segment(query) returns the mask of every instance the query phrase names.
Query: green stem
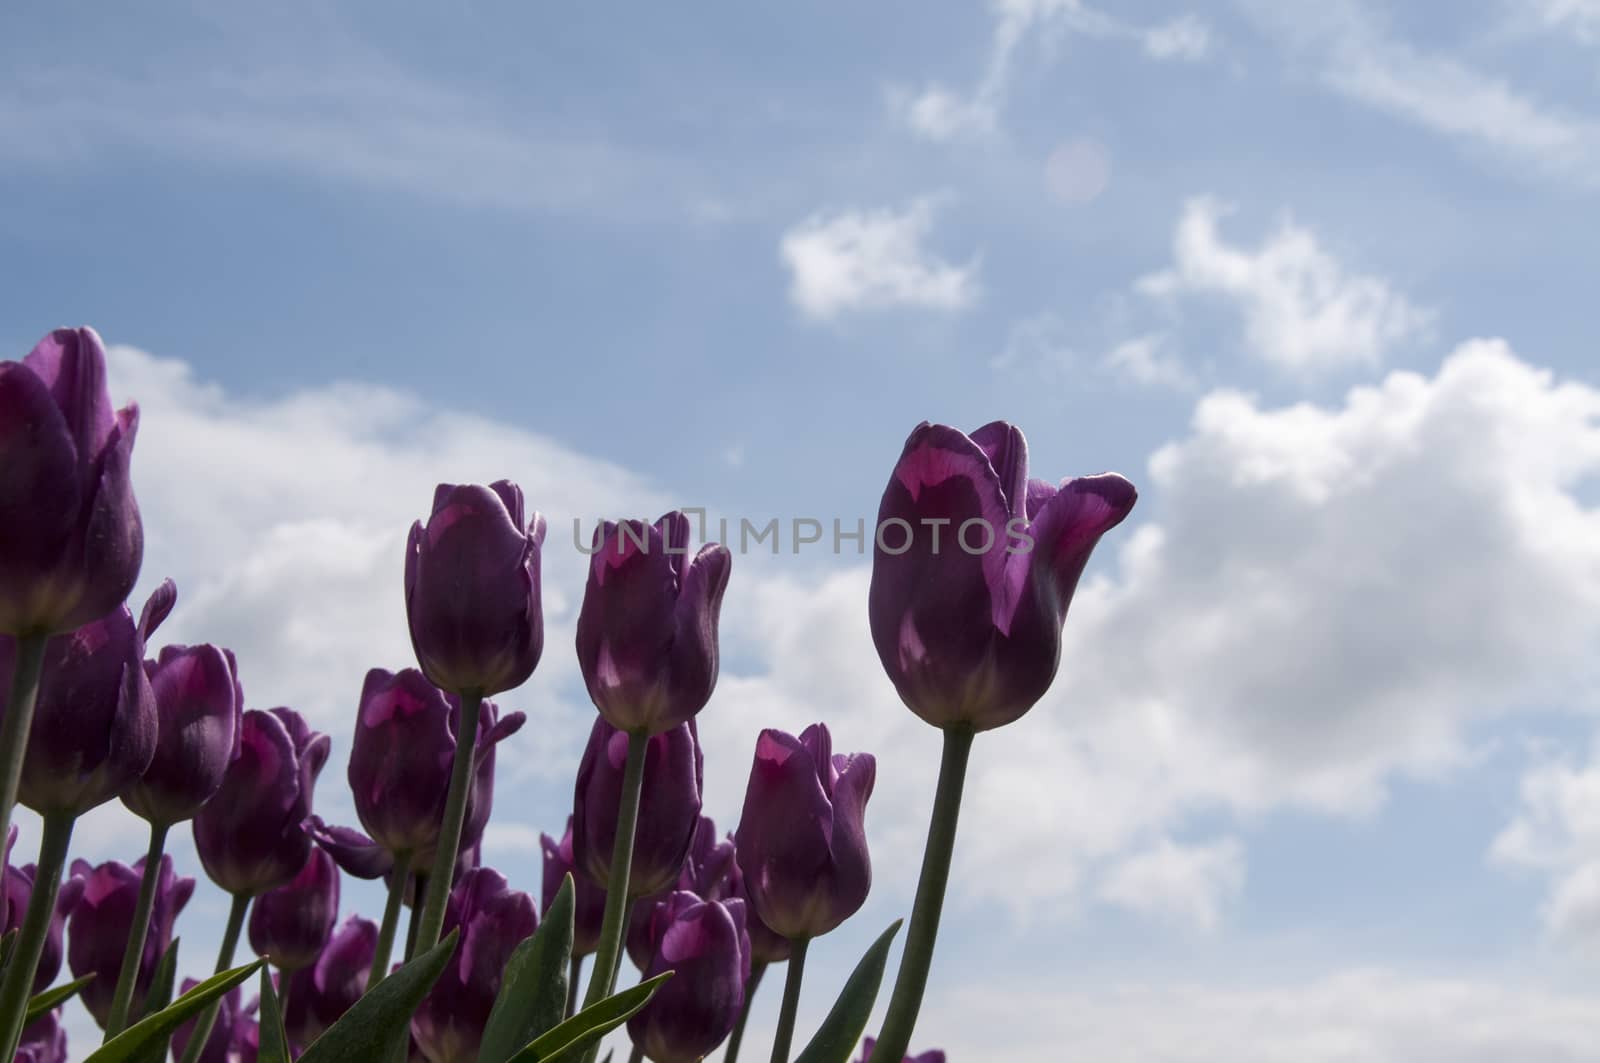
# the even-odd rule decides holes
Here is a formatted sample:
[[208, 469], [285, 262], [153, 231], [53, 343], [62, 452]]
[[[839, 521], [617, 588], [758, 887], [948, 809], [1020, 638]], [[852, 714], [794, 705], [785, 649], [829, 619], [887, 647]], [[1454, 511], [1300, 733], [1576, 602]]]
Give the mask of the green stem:
[[145, 946], [159, 878], [164, 848], [169, 825], [152, 823], [139, 892], [105, 1031], [104, 1043], [120, 1033], [126, 1026]]
[[729, 1037], [723, 1057], [722, 1063], [736, 1063], [745, 1028], [752, 1008], [754, 996], [768, 965], [763, 961], [753, 966], [750, 978], [746, 986], [744, 1003], [739, 1017], [734, 1028]]
[[399, 915], [410, 874], [409, 867], [410, 853], [396, 853], [395, 866], [391, 873], [387, 900], [374, 955], [369, 971], [365, 992], [371, 992], [387, 975], [398, 925]]
[[461, 710], [456, 739], [457, 743], [447, 799], [417, 937], [408, 954], [408, 958], [414, 958], [432, 948], [440, 940], [448, 897], [451, 891], [458, 858], [458, 851], [472, 779], [481, 699], [481, 693], [463, 692], [460, 696]]
[[413, 953], [418, 935], [422, 909], [421, 901], [426, 892], [427, 874], [412, 874], [412, 905], [408, 923], [406, 946], [402, 955], [408, 957]]
[[4, 720], [0, 724], [0, 844], [8, 836], [34, 713], [48, 634], [16, 636], [13, 673]]
[[[234, 894], [223, 938], [219, 950], [215, 971], [219, 973], [230, 969], [252, 897], [248, 894]], [[196, 1063], [209, 1039], [217, 1017], [221, 1001], [214, 1002], [203, 1011], [192, 1033], [180, 1063]]]
[[71, 813], [45, 814], [37, 868], [26, 913], [0, 989], [0, 1059], [13, 1059], [25, 1024], [25, 1014], [54, 911], [63, 868], [68, 852], [75, 817]]
[[579, 985], [582, 974], [584, 956], [573, 955], [569, 966], [567, 1000], [564, 1017], [571, 1017], [576, 1011]]
[[641, 1063], [644, 1059], [643, 1049], [639, 1045], [634, 1045], [631, 1051], [629, 1059], [629, 1063]]
[[945, 729], [942, 760], [922, 867], [897, 980], [870, 1063], [901, 1062], [908, 1049], [928, 979], [951, 863], [968, 761], [975, 732], [965, 726]]
[[[628, 750], [619, 799], [618, 816], [609, 872], [601, 936], [584, 1003], [586, 1009], [609, 997], [614, 987], [630, 903], [629, 890], [634, 842], [649, 738], [644, 731], [629, 733]], [[596, 1042], [583, 1056], [584, 1063], [594, 1063], [600, 1046]]]
[[771, 1063], [788, 1063], [799, 1000], [809, 938], [791, 939], [791, 954], [788, 961], [783, 999], [771, 1057]]

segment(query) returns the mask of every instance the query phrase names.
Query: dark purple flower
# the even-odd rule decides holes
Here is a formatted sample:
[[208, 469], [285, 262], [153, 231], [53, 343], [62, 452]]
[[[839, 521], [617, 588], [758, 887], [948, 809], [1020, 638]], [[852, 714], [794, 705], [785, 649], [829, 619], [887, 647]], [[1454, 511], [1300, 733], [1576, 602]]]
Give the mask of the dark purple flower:
[[134, 813], [155, 824], [166, 826], [192, 818], [219, 788], [228, 767], [239, 750], [243, 705], [235, 658], [230, 651], [204, 645], [163, 647], [157, 660], [144, 662], [158, 710], [159, 726], [155, 754], [147, 770], [122, 795], [123, 803]]
[[743, 901], [705, 901], [688, 893], [678, 893], [663, 908], [674, 913], [662, 933], [646, 978], [671, 969], [675, 974], [660, 987], [648, 1003], [626, 1023], [631, 1040], [653, 1063], [695, 1063], [712, 1051], [729, 1035], [743, 1008], [751, 967]]
[[736, 870], [734, 842], [731, 837], [719, 841], [714, 823], [710, 817], [701, 816], [673, 890], [638, 899], [632, 907], [626, 941], [628, 956], [641, 971], [649, 966], [657, 938], [651, 927], [660, 925], [666, 916], [656, 910], [684, 891], [704, 900], [720, 900], [732, 895]]
[[831, 931], [861, 907], [870, 890], [871, 868], [864, 827], [864, 812], [875, 782], [875, 759], [869, 754], [833, 755], [829, 731], [820, 723], [807, 728], [798, 739], [775, 729], [763, 730], [758, 739], [740, 823], [736, 833], [737, 856], [748, 897], [763, 921], [776, 932], [791, 939], [812, 938]]
[[708, 544], [689, 559], [689, 521], [683, 513], [674, 510], [648, 526], [642, 521], [604, 522], [596, 529], [586, 589], [577, 626], [576, 644], [580, 666], [592, 700], [606, 720], [620, 730], [660, 734], [691, 719], [709, 701], [718, 676], [718, 618], [731, 566], [731, 554], [722, 544]]
[[[130, 867], [112, 860], [93, 868], [82, 860], [74, 862], [73, 875], [82, 879], [82, 895], [70, 914], [67, 927], [67, 961], [75, 979], [93, 974], [95, 978], [80, 991], [81, 1000], [103, 1029], [108, 1019], [134, 913], [145, 863], [142, 859]], [[171, 857], [163, 856], [158, 874], [154, 904], [135, 983], [135, 1002], [147, 993], [162, 955], [171, 944], [174, 924], [194, 891], [195, 879], [175, 876]]]
[[[84, 887], [82, 879], [75, 871], [64, 878], [58, 890], [54, 915], [50, 921], [35, 976], [33, 993], [49, 988], [59, 972], [63, 953], [63, 929], [66, 918], [79, 901]], [[38, 868], [32, 864], [14, 868], [9, 860], [17, 835], [17, 827], [12, 825], [5, 842], [0, 885], [0, 901], [4, 906], [0, 935], [21, 928], [32, 894]]]
[[23, 362], [0, 361], [0, 634], [65, 633], [102, 617], [122, 603], [134, 586], [143, 559], [143, 529], [128, 473], [139, 417], [134, 403], [113, 414], [106, 384], [105, 353], [99, 336], [90, 328], [57, 329], [41, 340]]
[[[254, 1063], [257, 1055], [259, 1032], [256, 1016], [260, 1000], [254, 999], [246, 1006], [241, 1006], [241, 990], [236, 986], [222, 998], [212, 1030], [199, 1056], [199, 1063]], [[193, 1035], [198, 1018], [191, 1018], [177, 1027], [171, 1038], [172, 1059], [178, 1060], [182, 1058]], [[182, 981], [181, 992], [186, 993], [198, 983], [195, 979], [186, 978]]]
[[[913, 1056], [905, 1056], [902, 1063], [946, 1063], [946, 1054], [941, 1050], [935, 1049]], [[867, 1037], [863, 1041], [863, 1054], [859, 1063], [870, 1063], [872, 1052], [876, 1044], [875, 1038]]]
[[597, 952], [601, 933], [606, 895], [605, 889], [597, 885], [575, 865], [573, 850], [573, 819], [569, 815], [565, 832], [559, 842], [547, 834], [541, 834], [543, 861], [541, 918], [545, 918], [566, 874], [573, 874], [574, 896], [574, 924], [573, 955], [584, 956]]
[[252, 905], [248, 931], [251, 948], [281, 970], [295, 971], [312, 965], [330, 938], [338, 912], [340, 891], [338, 870], [331, 856], [320, 848], [313, 847], [305, 865], [290, 882], [260, 895]]
[[362, 832], [353, 828], [327, 824], [318, 816], [313, 815], [307, 821], [306, 828], [317, 845], [331, 856], [342, 871], [363, 880], [387, 879], [394, 866], [393, 855]]
[[[158, 741], [158, 711], [143, 665], [145, 639], [164, 618], [176, 594], [169, 579], [153, 594], [138, 625], [126, 606], [118, 606], [104, 616], [73, 631], [50, 639], [46, 648], [37, 701], [19, 788], [19, 802], [36, 811], [81, 814], [115, 797], [148, 768]], [[0, 636], [0, 690], [10, 686], [16, 643], [10, 636]]]
[[313, 842], [305, 826], [311, 811], [314, 783], [329, 754], [329, 737], [310, 730], [298, 713], [284, 707], [270, 710], [249, 710], [242, 717], [240, 754], [227, 769], [221, 788], [192, 821], [197, 853], [210, 879], [231, 894], [258, 895], [288, 882], [305, 866]]
[[520, 488], [506, 480], [489, 485], [438, 485], [429, 522], [413, 524], [407, 547], [405, 574], [406, 606], [413, 645], [423, 672], [435, 685], [450, 692], [489, 695], [519, 686], [532, 674], [543, 649], [543, 620], [540, 593], [540, 553], [545, 531], [544, 518], [536, 512], [523, 532], [524, 502]]
[[418, 1045], [429, 1063], [474, 1063], [481, 1037], [499, 990], [503, 970], [515, 947], [534, 932], [537, 925], [536, 904], [527, 894], [509, 889], [504, 877], [491, 869], [477, 868], [460, 877], [451, 892], [445, 916], [444, 934], [459, 926], [462, 934], [453, 958], [413, 1017], [411, 1029]]
[[290, 976], [285, 1022], [286, 1032], [295, 1044], [307, 1046], [343, 1015], [365, 992], [370, 967], [376, 951], [379, 926], [370, 920], [352, 915], [335, 932], [312, 965], [293, 972]]
[[1028, 478], [1027, 446], [1020, 429], [995, 421], [968, 436], [948, 426], [923, 423], [910, 435], [881, 501], [869, 599], [870, 628], [883, 665], [907, 707], [938, 728], [959, 724], [983, 731], [1014, 721], [1030, 709], [1049, 688], [1058, 666], [1062, 628], [1077, 582], [1099, 537], [1125, 519], [1137, 499], [1133, 485], [1116, 473], [1065, 480], [1058, 485]]
[[[629, 892], [634, 898], [660, 892], [676, 883], [698, 822], [702, 804], [703, 760], [693, 719], [648, 740], [633, 853]], [[573, 821], [573, 854], [579, 866], [602, 888], [608, 879], [630, 736], [597, 717], [577, 774]]]
[[24, 1029], [21, 1040], [14, 1058], [14, 1063], [68, 1063], [68, 1047], [66, 1031], [61, 1021], [61, 1008], [57, 1007], [45, 1013]]
[[763, 921], [750, 901], [746, 887], [743, 873], [738, 865], [736, 852], [725, 895], [727, 899], [741, 899], [746, 901], [746, 920], [753, 963], [768, 964], [785, 962], [791, 957], [792, 945], [789, 939], [773, 930]]

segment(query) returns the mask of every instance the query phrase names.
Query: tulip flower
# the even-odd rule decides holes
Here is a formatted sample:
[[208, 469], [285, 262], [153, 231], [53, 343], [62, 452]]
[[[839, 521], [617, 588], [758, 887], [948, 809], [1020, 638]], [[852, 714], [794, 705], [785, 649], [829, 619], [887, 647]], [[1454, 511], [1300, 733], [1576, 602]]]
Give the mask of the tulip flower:
[[791, 948], [789, 939], [771, 929], [759, 916], [749, 898], [744, 877], [736, 858], [730, 871], [729, 881], [725, 893], [725, 897], [742, 899], [747, 902], [747, 929], [750, 937], [753, 963], [760, 969], [769, 964], [783, 962], [790, 958]]
[[703, 900], [720, 900], [732, 894], [736, 869], [735, 849], [732, 837], [718, 841], [715, 825], [710, 817], [701, 815], [676, 883], [671, 890], [640, 899], [632, 908], [627, 939], [628, 958], [642, 971], [650, 965], [655, 942], [651, 927], [662, 924], [655, 911], [681, 892], [688, 892]]
[[154, 756], [142, 776], [123, 792], [123, 804], [150, 823], [167, 826], [191, 819], [219, 789], [228, 768], [241, 747], [243, 706], [236, 661], [232, 652], [210, 645], [164, 647], [156, 660], [144, 662], [160, 720]]
[[605, 904], [605, 890], [594, 883], [575, 863], [573, 844], [573, 817], [569, 816], [565, 832], [559, 842], [547, 834], [541, 834], [542, 864], [542, 918], [546, 915], [567, 874], [573, 874], [574, 902], [574, 934], [572, 950], [575, 960], [595, 952], [599, 941]]
[[509, 889], [505, 877], [490, 869], [478, 868], [463, 874], [451, 892], [445, 915], [444, 931], [459, 927], [462, 935], [453, 957], [413, 1017], [411, 1027], [416, 1043], [429, 1063], [474, 1063], [482, 1034], [500, 987], [502, 972], [515, 947], [534, 932], [537, 926], [536, 904], [527, 894]]
[[[112, 860], [93, 867], [80, 860], [73, 864], [73, 875], [82, 881], [82, 894], [67, 920], [67, 962], [74, 978], [95, 976], [79, 993], [84, 1005], [102, 1028], [107, 1028], [119, 973], [125, 958], [127, 929], [133, 918], [145, 866], [142, 860], [130, 867]], [[162, 856], [155, 882], [151, 915], [136, 970], [135, 991], [140, 999], [148, 992], [161, 958], [171, 944], [175, 922], [193, 894], [195, 879], [175, 875], [171, 858]]]
[[[946, 1054], [941, 1050], [934, 1049], [914, 1056], [909, 1055], [903, 1056], [903, 1063], [946, 1063]], [[871, 1036], [863, 1039], [863, 1054], [859, 1063], [868, 1063], [872, 1056], [876, 1041]]]
[[[239, 1063], [256, 1058], [255, 1048], [258, 1044], [259, 1032], [255, 1016], [260, 1002], [254, 998], [247, 1007], [241, 1005], [242, 991], [236, 986], [224, 996], [216, 1012], [214, 1024], [209, 1027], [202, 1047], [190, 1057], [191, 1042], [196, 1036], [197, 1020], [189, 1019], [177, 1027], [172, 1036], [171, 1043], [174, 1059], [192, 1058], [199, 1063]], [[182, 980], [181, 992], [186, 993], [198, 983], [195, 979], [186, 978]]]
[[413, 523], [407, 546], [405, 573], [405, 598], [412, 642], [422, 670], [437, 687], [454, 693], [487, 696], [521, 685], [533, 672], [543, 647], [543, 620], [540, 596], [540, 554], [546, 522], [536, 511], [523, 531], [524, 501], [520, 488], [507, 480], [490, 485], [438, 485], [429, 521]]
[[313, 848], [305, 865], [291, 881], [256, 898], [250, 915], [248, 931], [251, 948], [285, 973], [296, 971], [314, 964], [330, 937], [338, 912], [340, 891], [338, 870], [332, 858], [320, 848]]
[[641, 521], [604, 522], [596, 529], [586, 590], [578, 621], [576, 642], [580, 666], [591, 698], [603, 717], [617, 730], [658, 735], [692, 719], [709, 701], [718, 676], [718, 620], [731, 566], [731, 554], [723, 544], [706, 544], [692, 559], [688, 556], [689, 520], [676, 510], [648, 525]]
[[286, 1033], [295, 1044], [308, 1046], [344, 1014], [365, 992], [370, 968], [378, 941], [378, 925], [370, 920], [352, 915], [333, 934], [312, 965], [301, 968], [288, 976], [287, 989], [283, 991]]
[[43, 1014], [24, 1030], [13, 1063], [68, 1063], [68, 1045], [66, 1032], [61, 1020], [61, 1008], [57, 1007]]
[[707, 901], [685, 893], [674, 895], [665, 908], [675, 912], [645, 976], [652, 977], [670, 969], [675, 974], [658, 988], [652, 999], [626, 1023], [631, 1040], [654, 1063], [694, 1063], [713, 1051], [729, 1034], [742, 1011], [751, 968], [743, 901]]
[[[77, 904], [83, 892], [84, 882], [75, 874], [64, 882], [58, 890], [54, 913], [48, 925], [31, 992], [35, 994], [50, 987], [60, 970], [63, 953], [63, 930], [67, 917]], [[32, 896], [37, 869], [32, 863], [19, 868], [11, 865], [10, 856], [17, 834], [17, 828], [12, 827], [5, 842], [0, 885], [0, 903], [3, 907], [0, 935], [20, 929]]]

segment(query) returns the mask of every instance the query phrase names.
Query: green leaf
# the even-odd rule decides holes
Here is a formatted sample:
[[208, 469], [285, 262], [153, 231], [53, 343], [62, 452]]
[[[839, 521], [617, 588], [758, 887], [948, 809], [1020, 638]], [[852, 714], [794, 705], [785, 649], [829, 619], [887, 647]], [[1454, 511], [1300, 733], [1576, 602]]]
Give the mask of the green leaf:
[[[137, 1003], [129, 1015], [141, 1019], [157, 1014], [171, 1004], [176, 983], [176, 967], [178, 956], [179, 940], [175, 938], [162, 956], [153, 974], [150, 987], [143, 1001]], [[144, 1049], [129, 1057], [129, 1063], [164, 1063], [167, 1057], [171, 1033], [156, 1038]]]
[[562, 1022], [533, 1041], [512, 1057], [509, 1063], [547, 1063], [584, 1050], [627, 1020], [647, 1003], [658, 987], [674, 973], [668, 971], [603, 1000]]
[[794, 1063], [847, 1063], [854, 1052], [868, 1021], [879, 990], [891, 944], [901, 926], [901, 920], [895, 920], [868, 949], [853, 971], [829, 1013], [809, 1043], [796, 1059]]
[[91, 974], [74, 981], [52, 988], [34, 996], [28, 1002], [24, 1026], [31, 1023], [42, 1015], [70, 998], [84, 986], [94, 979], [95, 975]]
[[479, 1063], [505, 1063], [522, 1048], [563, 1021], [574, 930], [574, 885], [569, 872], [537, 931], [517, 946], [504, 970], [500, 989], [486, 1026], [479, 1051]]
[[159, 1012], [143, 1019], [107, 1042], [85, 1059], [83, 1063], [122, 1063], [142, 1056], [143, 1050], [171, 1035], [172, 1031], [186, 1020], [197, 1014], [255, 973], [266, 961], [257, 961], [213, 976], [197, 985]]
[[458, 927], [431, 949], [382, 980], [315, 1041], [300, 1058], [300, 1063], [347, 1063], [382, 1059], [399, 1033], [405, 1030], [413, 1013], [438, 979], [454, 952], [459, 935]]
[[292, 1059], [284, 1026], [280, 1005], [267, 968], [263, 966], [261, 973], [259, 1024], [259, 1041], [257, 1063], [291, 1063]]

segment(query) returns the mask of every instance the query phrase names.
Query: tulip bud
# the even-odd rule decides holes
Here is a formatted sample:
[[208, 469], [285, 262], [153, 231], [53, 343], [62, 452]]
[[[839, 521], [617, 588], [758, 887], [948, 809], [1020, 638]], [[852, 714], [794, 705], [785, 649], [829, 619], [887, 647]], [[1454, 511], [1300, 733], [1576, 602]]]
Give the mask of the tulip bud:
[[68, 1063], [68, 1045], [66, 1032], [61, 1020], [61, 1008], [57, 1007], [45, 1013], [25, 1028], [14, 1059], [14, 1063]]
[[572, 950], [574, 956], [586, 956], [597, 952], [601, 933], [606, 896], [605, 889], [597, 885], [575, 865], [573, 849], [573, 818], [569, 815], [565, 832], [559, 843], [548, 834], [540, 834], [543, 860], [541, 920], [546, 916], [567, 874], [572, 874], [574, 893], [574, 934]]
[[139, 416], [133, 403], [113, 414], [106, 384], [105, 353], [99, 336], [90, 328], [54, 330], [21, 362], [0, 362], [0, 535], [0, 634], [65, 633], [101, 618], [122, 603], [137, 581], [143, 554], [142, 527], [128, 472]]
[[[946, 1054], [941, 1050], [934, 1049], [915, 1056], [905, 1056], [902, 1063], [946, 1063]], [[873, 1050], [876, 1044], [876, 1040], [870, 1036], [863, 1039], [863, 1055], [858, 1063], [870, 1063]]]
[[[239, 1063], [243, 1060], [255, 1060], [259, 1039], [258, 1025], [255, 1016], [260, 1000], [252, 1000], [248, 1006], [241, 1006], [241, 989], [236, 987], [222, 997], [211, 1032], [198, 1058], [198, 1063]], [[174, 1060], [182, 1059], [193, 1036], [197, 1018], [190, 1018], [176, 1028], [171, 1040], [172, 1056]], [[199, 983], [194, 979], [186, 978], [182, 980], [181, 992], [186, 993]]]
[[310, 730], [299, 715], [286, 707], [268, 711], [250, 710], [242, 716], [240, 753], [227, 770], [221, 788], [193, 819], [193, 834], [200, 861], [213, 882], [231, 894], [255, 896], [291, 881], [305, 865], [313, 842], [305, 824], [311, 813], [313, 787], [329, 753], [329, 737]]
[[882, 663], [901, 698], [919, 717], [941, 728], [959, 724], [981, 732], [1016, 720], [1043, 696], [1056, 675], [1063, 623], [1080, 576], [1099, 537], [1125, 519], [1137, 499], [1133, 485], [1115, 473], [1065, 480], [1058, 486], [1028, 478], [1027, 447], [1021, 431], [1003, 422], [993, 422], [968, 436], [950, 427], [923, 423], [911, 434], [882, 498], [869, 597], [870, 629]]
[[871, 868], [864, 827], [864, 812], [875, 782], [875, 759], [869, 754], [833, 755], [827, 726], [819, 723], [807, 728], [798, 739], [775, 729], [764, 729], [759, 736], [736, 840], [737, 856], [748, 895], [760, 917], [772, 929], [790, 939], [812, 938], [830, 932], [862, 906], [870, 890]]
[[540, 594], [540, 552], [545, 532], [545, 519], [536, 512], [523, 532], [524, 502], [520, 488], [506, 480], [487, 487], [476, 485], [438, 485], [428, 524], [414, 523], [407, 546], [405, 574], [406, 606], [413, 645], [423, 672], [438, 687], [457, 694], [489, 695], [519, 686], [532, 674], [543, 649], [543, 621]]
[[313, 847], [305, 865], [290, 882], [257, 897], [252, 906], [249, 923], [249, 939], [252, 949], [281, 970], [295, 971], [313, 964], [329, 939], [338, 913], [340, 889], [338, 871], [332, 858], [321, 849]]
[[[693, 719], [647, 741], [640, 800], [633, 850], [629, 892], [634, 898], [660, 892], [677, 881], [702, 808], [703, 760]], [[604, 886], [608, 881], [630, 736], [597, 717], [577, 775], [573, 820], [573, 853], [578, 864], [596, 885]]]
[[641, 971], [647, 968], [652, 958], [656, 940], [652, 927], [662, 926], [669, 916], [657, 911], [676, 896], [687, 891], [704, 900], [721, 900], [730, 895], [734, 886], [733, 875], [736, 870], [734, 842], [731, 837], [721, 841], [717, 840], [715, 824], [710, 817], [701, 816], [673, 890], [641, 898], [632, 906], [626, 942], [629, 958]]
[[627, 1022], [628, 1032], [634, 1044], [654, 1063], [695, 1063], [719, 1046], [732, 1030], [742, 1010], [751, 967], [743, 901], [704, 901], [691, 894], [678, 892], [662, 909], [673, 913], [668, 927], [662, 932], [655, 955], [645, 973], [647, 979], [670, 969], [675, 974], [658, 988], [649, 1002]]
[[413, 1017], [411, 1027], [418, 1046], [429, 1063], [471, 1063], [476, 1059], [481, 1038], [500, 987], [503, 970], [515, 948], [537, 929], [536, 905], [527, 894], [509, 889], [502, 874], [480, 867], [462, 875], [453, 888], [447, 904], [443, 933], [459, 927], [462, 935], [453, 957]]
[[691, 560], [688, 556], [689, 522], [684, 513], [673, 511], [650, 526], [641, 521], [605, 522], [596, 530], [587, 584], [577, 627], [576, 641], [580, 667], [591, 697], [603, 717], [618, 730], [660, 734], [691, 719], [709, 700], [718, 676], [718, 618], [731, 566], [731, 554], [722, 544], [707, 544]]
[[[108, 1020], [128, 938], [128, 927], [132, 924], [145, 865], [143, 858], [130, 867], [113, 860], [92, 868], [82, 860], [73, 862], [73, 875], [82, 879], [82, 895], [68, 918], [68, 963], [74, 978], [95, 976], [79, 993], [84, 1005], [103, 1029]], [[172, 858], [163, 855], [157, 878], [154, 902], [135, 983], [135, 1001], [142, 999], [149, 989], [162, 956], [171, 945], [174, 924], [195, 890], [195, 879], [174, 875]]]
[[312, 965], [301, 968], [290, 975], [284, 1019], [287, 1034], [297, 1045], [309, 1045], [344, 1014], [363, 995], [377, 946], [378, 925], [370, 920], [352, 915], [333, 934]]
[[155, 753], [147, 770], [121, 795], [125, 806], [150, 823], [166, 826], [192, 818], [217, 791], [228, 768], [239, 748], [243, 707], [234, 654], [211, 645], [163, 647], [157, 660], [145, 662], [159, 720]]
[[[38, 993], [50, 987], [59, 972], [63, 953], [63, 929], [66, 918], [76, 905], [82, 894], [84, 883], [76, 872], [63, 879], [58, 889], [55, 910], [48, 927], [35, 976], [33, 992]], [[3, 879], [0, 883], [0, 901], [4, 906], [0, 935], [21, 929], [38, 871], [32, 863], [19, 868], [9, 862], [18, 831], [14, 825], [9, 831], [0, 865], [3, 869]]]

